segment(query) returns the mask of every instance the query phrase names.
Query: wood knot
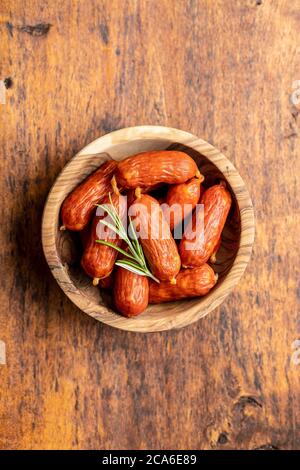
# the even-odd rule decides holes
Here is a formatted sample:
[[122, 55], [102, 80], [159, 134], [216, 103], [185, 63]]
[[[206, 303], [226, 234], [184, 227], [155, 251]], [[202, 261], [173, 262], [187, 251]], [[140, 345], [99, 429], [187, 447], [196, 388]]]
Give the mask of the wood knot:
[[6, 89], [8, 89], [12, 87], [13, 83], [12, 78], [10, 77], [8, 77], [4, 79], [4, 84]]
[[32, 36], [36, 36], [38, 37], [47, 35], [52, 25], [49, 23], [38, 23], [40, 24], [32, 25], [25, 25], [21, 27], [20, 26], [20, 31], [23, 32], [24, 32]]
[[228, 442], [228, 438], [226, 433], [222, 432], [219, 436], [217, 442], [218, 445], [223, 445], [227, 443]]
[[235, 405], [235, 406], [240, 412], [244, 411], [247, 406], [251, 406], [257, 408], [262, 408], [262, 405], [255, 397], [251, 396], [241, 396]]

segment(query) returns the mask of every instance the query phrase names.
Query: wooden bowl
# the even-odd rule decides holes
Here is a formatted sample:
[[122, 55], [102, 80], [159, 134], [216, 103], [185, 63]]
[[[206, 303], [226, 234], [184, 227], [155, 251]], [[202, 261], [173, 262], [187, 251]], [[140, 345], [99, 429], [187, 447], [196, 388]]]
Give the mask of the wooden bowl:
[[[158, 126], [140, 126], [118, 130], [99, 138], [80, 151], [64, 168], [53, 185], [44, 208], [42, 228], [42, 240], [45, 256], [53, 275], [64, 292], [80, 309], [97, 320], [121, 329], [139, 332], [151, 332], [183, 327], [194, 322], [207, 314], [221, 304], [240, 279], [250, 258], [254, 237], [254, 214], [251, 199], [242, 179], [232, 163], [218, 150], [203, 140], [189, 133], [176, 129]], [[91, 279], [86, 276], [80, 267], [80, 256], [82, 251], [78, 232], [59, 231], [59, 217], [61, 204], [67, 195], [88, 175], [108, 159], [120, 160], [145, 150], [176, 149], [185, 151], [195, 160], [205, 177], [205, 183], [210, 185], [224, 178], [233, 197], [233, 205], [223, 232], [222, 243], [218, 256], [218, 261], [214, 268], [219, 275], [218, 283], [206, 297], [156, 305], [149, 305], [145, 312], [136, 318], [127, 319], [115, 312], [109, 294], [92, 285]]]

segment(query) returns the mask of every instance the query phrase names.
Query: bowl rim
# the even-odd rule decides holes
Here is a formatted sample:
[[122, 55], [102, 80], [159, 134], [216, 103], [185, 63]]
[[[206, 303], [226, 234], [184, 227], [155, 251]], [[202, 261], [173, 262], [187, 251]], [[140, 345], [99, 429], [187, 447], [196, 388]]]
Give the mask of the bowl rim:
[[[184, 327], [200, 319], [220, 305], [238, 283], [244, 272], [250, 259], [255, 235], [255, 227], [254, 210], [250, 195], [242, 178], [234, 166], [227, 157], [214, 146], [190, 133], [179, 129], [162, 126], [144, 125], [123, 128], [104, 135], [94, 140], [74, 155], [64, 167], [56, 179], [49, 192], [44, 208], [42, 220], [42, 242], [44, 254], [52, 274], [64, 292], [73, 303], [83, 311], [97, 320], [114, 327], [124, 330], [138, 332], [155, 332]], [[85, 157], [92, 157], [99, 153], [99, 147], [104, 154], [105, 149], [115, 143], [124, 144], [136, 140], [154, 140], [165, 142], [176, 143], [185, 145], [205, 156], [209, 160], [221, 171], [231, 187], [236, 199], [240, 214], [241, 230], [239, 247], [232, 265], [224, 278], [220, 286], [216, 286], [209, 294], [201, 299], [201, 309], [197, 308], [197, 302], [184, 313], [180, 312], [167, 319], [148, 319], [143, 322], [143, 315], [130, 319], [123, 317], [103, 306], [95, 306], [93, 302], [88, 300], [71, 281], [67, 268], [62, 262], [56, 248], [56, 240], [60, 208], [62, 201], [60, 199], [66, 179], [71, 178], [73, 166], [78, 158], [84, 161]], [[85, 175], [80, 175], [77, 184], [84, 179]], [[178, 302], [173, 302], [165, 305], [173, 305]]]

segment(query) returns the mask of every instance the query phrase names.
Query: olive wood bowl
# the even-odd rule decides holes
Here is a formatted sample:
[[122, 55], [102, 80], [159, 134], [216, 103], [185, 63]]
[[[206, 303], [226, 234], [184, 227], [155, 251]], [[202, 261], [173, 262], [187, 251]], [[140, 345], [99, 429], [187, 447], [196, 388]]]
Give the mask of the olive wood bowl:
[[[56, 180], [49, 194], [44, 209], [42, 227], [42, 240], [45, 256], [53, 275], [64, 292], [81, 310], [97, 320], [120, 329], [138, 332], [152, 332], [184, 327], [200, 319], [220, 305], [237, 284], [245, 270], [251, 254], [254, 237], [254, 215], [252, 202], [244, 182], [231, 162], [217, 149], [205, 141], [185, 131], [161, 126], [138, 126], [114, 131], [95, 140], [74, 156], [64, 168]], [[205, 184], [209, 186], [224, 179], [232, 195], [233, 203], [222, 236], [222, 242], [214, 269], [220, 276], [216, 285], [205, 297], [154, 305], [149, 305], [145, 312], [134, 318], [124, 318], [114, 310], [110, 295], [99, 288], [92, 285], [91, 279], [87, 277], [80, 267], [80, 258], [82, 251], [79, 234], [74, 232], [59, 230], [61, 205], [67, 195], [86, 177], [108, 159], [120, 160], [140, 152], [161, 149], [174, 149], [186, 151], [196, 162], [205, 178]]]

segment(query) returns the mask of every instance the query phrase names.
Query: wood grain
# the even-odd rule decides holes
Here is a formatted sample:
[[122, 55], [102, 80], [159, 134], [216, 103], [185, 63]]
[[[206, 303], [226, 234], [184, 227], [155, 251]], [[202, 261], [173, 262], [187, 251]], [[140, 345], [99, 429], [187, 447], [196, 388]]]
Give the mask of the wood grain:
[[[299, 366], [295, 360], [294, 340], [300, 338], [299, 231], [300, 212], [299, 106], [291, 103], [292, 84], [299, 78], [299, 1], [211, 0], [132, 0], [76, 1], [55, 5], [49, 1], [27, 0], [5, 1], [1, 2], [0, 46], [1, 50], [0, 79], [11, 78], [13, 84], [7, 91], [7, 105], [0, 105], [1, 121], [0, 141], [2, 173], [1, 186], [1, 244], [0, 339], [6, 343], [6, 365], [0, 365], [0, 447], [5, 449], [178, 448], [266, 448], [296, 449], [300, 447]], [[46, 196], [57, 175], [74, 154], [97, 137], [113, 130], [139, 124], [164, 125], [187, 130], [211, 143], [226, 154], [239, 171], [252, 195], [256, 214], [256, 241], [251, 262], [240, 284], [221, 307], [199, 322], [181, 330], [143, 335], [117, 330], [94, 321], [82, 313], [66, 298], [53, 279], [43, 258], [40, 233], [42, 211]]]

